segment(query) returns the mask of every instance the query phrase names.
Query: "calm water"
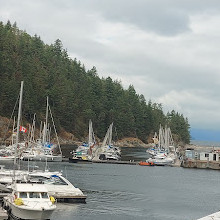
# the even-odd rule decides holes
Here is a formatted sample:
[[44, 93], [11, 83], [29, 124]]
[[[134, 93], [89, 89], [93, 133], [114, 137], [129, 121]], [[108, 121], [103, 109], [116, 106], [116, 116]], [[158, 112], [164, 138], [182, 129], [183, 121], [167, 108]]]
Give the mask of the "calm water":
[[[63, 170], [64, 176], [67, 175], [67, 177], [75, 186], [80, 188], [87, 196], [87, 204], [59, 204], [51, 219], [58, 220], [70, 220], [74, 219], [81, 220], [94, 219], [101, 220], [124, 219], [171, 220], [193, 220], [220, 210], [220, 172], [212, 170], [175, 168], [173, 167], [144, 167], [133, 165], [96, 164], [73, 164], [66, 162], [59, 163], [49, 163], [51, 171]], [[145, 157], [145, 149], [135, 149], [131, 149], [123, 150], [123, 157], [136, 160], [139, 160]], [[66, 148], [66, 153], [68, 152], [68, 148]]]

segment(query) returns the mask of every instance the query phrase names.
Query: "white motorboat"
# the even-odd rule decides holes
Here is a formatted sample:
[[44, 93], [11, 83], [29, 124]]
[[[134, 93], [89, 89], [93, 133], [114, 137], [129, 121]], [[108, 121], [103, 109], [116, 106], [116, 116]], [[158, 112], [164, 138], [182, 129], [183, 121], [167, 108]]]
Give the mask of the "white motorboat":
[[55, 200], [53, 197], [49, 197], [48, 192], [44, 184], [14, 183], [12, 188], [13, 190], [11, 194], [3, 198], [4, 204], [4, 206], [9, 212], [10, 213], [17, 218], [24, 219], [50, 219], [52, 212], [56, 209], [56, 205], [54, 204]]
[[80, 189], [73, 186], [66, 178], [62, 176], [62, 173], [58, 172], [54, 172], [44, 171], [46, 172], [40, 171], [34, 171], [29, 174], [30, 180], [31, 181], [39, 181], [43, 182], [48, 191], [48, 194], [53, 197], [57, 199], [57, 201], [62, 202], [72, 202], [85, 203], [86, 197]]
[[0, 184], [9, 185], [9, 186], [12, 184], [13, 180], [13, 176], [14, 174], [16, 180], [21, 181], [27, 180], [28, 179], [29, 181], [34, 183], [39, 182], [44, 183], [44, 184], [48, 191], [48, 194], [56, 198], [58, 202], [83, 203], [85, 203], [86, 197], [83, 192], [72, 184], [59, 172], [54, 172], [35, 170], [31, 172], [30, 172], [23, 170], [16, 170], [14, 171], [9, 169], [5, 169], [2, 165], [1, 167], [0, 172]]

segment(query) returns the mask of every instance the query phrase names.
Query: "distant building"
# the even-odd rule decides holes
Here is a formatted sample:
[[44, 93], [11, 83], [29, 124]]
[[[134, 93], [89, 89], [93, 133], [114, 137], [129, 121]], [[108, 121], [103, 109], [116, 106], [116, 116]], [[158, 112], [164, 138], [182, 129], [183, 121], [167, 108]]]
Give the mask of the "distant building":
[[200, 160], [203, 161], [220, 161], [220, 155], [218, 151], [213, 151], [215, 152], [201, 152], [200, 155]]
[[220, 163], [220, 151], [213, 150], [213, 151], [206, 152], [196, 151], [193, 149], [189, 149], [185, 150], [185, 158], [188, 159], [194, 160], [209, 161], [219, 161]]

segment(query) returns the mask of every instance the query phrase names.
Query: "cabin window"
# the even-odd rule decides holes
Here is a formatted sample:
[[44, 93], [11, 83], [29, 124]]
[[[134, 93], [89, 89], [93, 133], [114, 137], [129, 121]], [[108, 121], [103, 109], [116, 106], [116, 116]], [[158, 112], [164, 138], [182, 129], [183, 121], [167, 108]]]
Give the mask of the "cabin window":
[[206, 152], [205, 157], [209, 157], [209, 153], [208, 155]]
[[30, 192], [29, 194], [29, 198], [40, 198], [40, 194], [37, 192]]
[[19, 197], [22, 198], [27, 198], [27, 193], [25, 192], [20, 192]]
[[48, 198], [48, 194], [46, 192], [42, 192], [41, 195], [42, 198]]

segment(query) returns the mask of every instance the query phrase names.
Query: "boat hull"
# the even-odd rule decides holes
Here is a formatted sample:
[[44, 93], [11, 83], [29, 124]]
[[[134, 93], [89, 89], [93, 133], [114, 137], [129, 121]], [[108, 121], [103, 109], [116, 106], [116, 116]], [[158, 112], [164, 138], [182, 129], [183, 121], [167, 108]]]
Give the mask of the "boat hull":
[[62, 162], [62, 156], [57, 156], [47, 157], [41, 156], [43, 157], [39, 156], [31, 157], [32, 156], [28, 157], [24, 156], [23, 159], [25, 161], [29, 161], [27, 160], [34, 161], [40, 161], [55, 162]]
[[25, 219], [50, 219], [51, 216], [54, 210], [55, 209], [49, 210], [30, 210], [15, 206], [12, 203], [11, 205], [11, 214], [18, 218]]
[[72, 163], [76, 163], [80, 160], [77, 158], [69, 158], [69, 162]]
[[0, 157], [0, 161], [13, 161], [15, 157], [11, 156], [7, 156], [3, 157]]
[[56, 207], [57, 206], [55, 206], [48, 208], [38, 208], [32, 209], [31, 207], [23, 205], [15, 205], [15, 204], [11, 202], [9, 198], [5, 197], [4, 200], [4, 207], [8, 212], [11, 215], [15, 217], [15, 219], [50, 219], [51, 216]]

